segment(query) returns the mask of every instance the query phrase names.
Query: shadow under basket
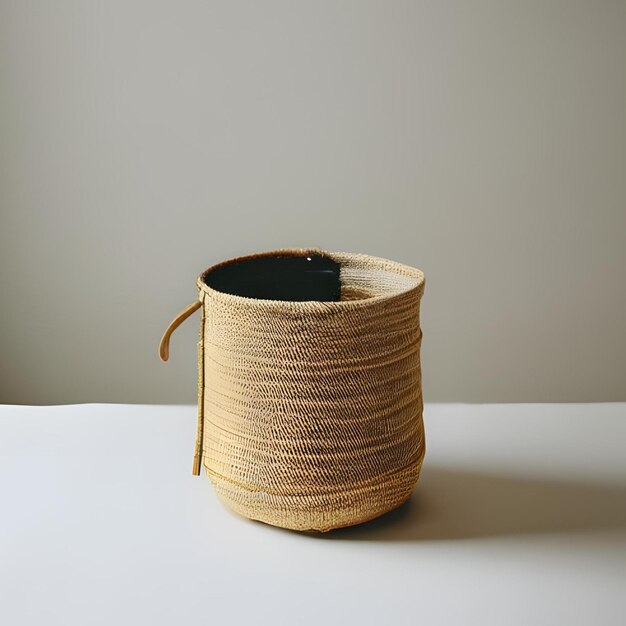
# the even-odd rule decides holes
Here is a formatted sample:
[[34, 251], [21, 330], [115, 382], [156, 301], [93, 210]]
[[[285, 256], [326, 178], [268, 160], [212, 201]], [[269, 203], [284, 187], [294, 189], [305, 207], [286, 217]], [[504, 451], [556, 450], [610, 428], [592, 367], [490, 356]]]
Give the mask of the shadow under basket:
[[288, 249], [235, 258], [210, 267], [197, 278], [198, 298], [171, 323], [160, 344], [161, 359], [168, 360], [170, 333], [196, 310], [201, 309], [198, 360], [198, 425], [193, 472], [198, 475], [202, 464], [223, 504], [244, 517], [293, 530], [324, 531], [366, 522], [399, 506], [409, 498], [419, 476], [425, 448], [422, 412], [419, 309], [424, 287], [424, 273], [403, 264], [362, 254], [329, 252], [318, 249]]

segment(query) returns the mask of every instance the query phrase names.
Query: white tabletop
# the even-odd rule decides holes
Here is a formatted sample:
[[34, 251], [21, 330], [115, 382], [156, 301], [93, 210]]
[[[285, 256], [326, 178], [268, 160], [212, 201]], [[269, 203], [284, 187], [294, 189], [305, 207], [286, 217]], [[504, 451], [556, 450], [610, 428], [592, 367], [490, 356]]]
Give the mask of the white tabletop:
[[425, 412], [427, 451], [423, 473], [411, 502], [400, 510], [363, 526], [318, 536], [296, 534], [238, 518], [219, 505], [207, 478], [190, 476], [195, 430], [195, 406], [86, 405], [51, 407], [0, 406], [0, 623], [9, 626], [27, 624], [51, 626], [221, 624], [508, 624], [619, 624], [626, 620], [626, 404], [530, 405], [427, 405]]

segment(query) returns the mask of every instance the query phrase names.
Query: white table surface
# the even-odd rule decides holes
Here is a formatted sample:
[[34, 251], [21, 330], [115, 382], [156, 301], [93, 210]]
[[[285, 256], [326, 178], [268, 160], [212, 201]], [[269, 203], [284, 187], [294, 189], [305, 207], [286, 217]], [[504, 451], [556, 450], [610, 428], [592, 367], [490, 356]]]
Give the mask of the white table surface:
[[51, 407], [0, 406], [0, 625], [68, 625], [289, 624], [525, 624], [625, 624], [626, 615], [626, 404], [529, 405], [426, 405], [427, 452], [423, 473], [410, 504], [396, 512], [363, 526], [318, 536], [297, 534], [238, 518], [219, 505], [207, 478], [190, 476], [195, 429], [195, 406], [82, 405]]

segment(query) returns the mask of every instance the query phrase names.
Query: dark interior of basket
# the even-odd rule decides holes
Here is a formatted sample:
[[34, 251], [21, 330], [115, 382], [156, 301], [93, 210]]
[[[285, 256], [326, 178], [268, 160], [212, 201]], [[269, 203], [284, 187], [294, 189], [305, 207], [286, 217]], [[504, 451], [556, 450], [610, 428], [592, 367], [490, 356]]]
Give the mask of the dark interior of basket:
[[204, 277], [204, 282], [217, 291], [251, 298], [290, 301], [339, 301], [341, 297], [340, 264], [328, 256], [310, 253], [281, 253], [245, 258], [220, 265], [209, 271]]

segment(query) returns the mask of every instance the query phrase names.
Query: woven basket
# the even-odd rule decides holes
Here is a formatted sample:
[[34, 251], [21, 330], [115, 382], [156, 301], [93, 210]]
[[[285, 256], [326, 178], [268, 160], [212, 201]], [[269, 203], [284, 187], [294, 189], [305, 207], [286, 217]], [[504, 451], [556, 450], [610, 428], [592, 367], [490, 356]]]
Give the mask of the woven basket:
[[[223, 504], [244, 517], [295, 530], [324, 531], [365, 522], [399, 506], [409, 498], [418, 478], [425, 450], [422, 410], [419, 312], [425, 277], [419, 270], [391, 261], [362, 254], [328, 252], [317, 249], [289, 249], [235, 258], [209, 268], [196, 279], [199, 298], [174, 320], [161, 340], [160, 357], [167, 361], [170, 335], [177, 326], [198, 309], [202, 309], [199, 346], [198, 425], [193, 471], [197, 475], [202, 464]], [[312, 254], [337, 264], [337, 298], [330, 300], [305, 299], [306, 293], [293, 300], [245, 296], [246, 286], [236, 284], [236, 274], [216, 287], [217, 278], [238, 265], [278, 259], [310, 259]], [[257, 280], [256, 292], [274, 294], [280, 287], [281, 271]], [[332, 271], [325, 278], [332, 281]]]

